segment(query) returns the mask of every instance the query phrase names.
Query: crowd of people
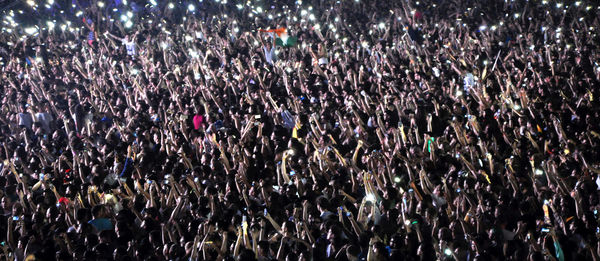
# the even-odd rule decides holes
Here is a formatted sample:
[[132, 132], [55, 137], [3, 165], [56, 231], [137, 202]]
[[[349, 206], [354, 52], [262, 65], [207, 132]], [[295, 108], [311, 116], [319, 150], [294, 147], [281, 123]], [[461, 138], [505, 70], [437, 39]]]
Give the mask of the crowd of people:
[[[599, 46], [600, 11], [595, 1], [411, 1], [225, 1], [113, 1], [55, 1], [28, 4], [33, 29], [5, 26], [0, 35], [1, 92], [0, 115], [0, 198], [0, 254], [4, 260], [468, 260], [597, 260], [600, 254], [598, 213], [600, 181]], [[281, 37], [294, 37], [294, 44], [280, 44]], [[19, 6], [5, 12], [7, 16], [19, 11]]]

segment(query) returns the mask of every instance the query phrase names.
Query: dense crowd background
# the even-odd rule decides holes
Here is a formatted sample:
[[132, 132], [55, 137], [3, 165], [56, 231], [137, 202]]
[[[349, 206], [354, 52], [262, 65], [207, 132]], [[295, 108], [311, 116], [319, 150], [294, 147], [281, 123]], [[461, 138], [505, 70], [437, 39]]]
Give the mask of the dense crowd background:
[[[595, 1], [310, 1], [203, 1], [199, 2], [125, 1], [56, 1], [22, 4], [5, 11], [0, 43], [1, 87], [0, 123], [1, 193], [0, 256], [12, 260], [380, 260], [598, 260], [599, 159], [599, 10]], [[283, 27], [298, 40], [294, 46], [274, 46], [274, 35], [258, 31]]]

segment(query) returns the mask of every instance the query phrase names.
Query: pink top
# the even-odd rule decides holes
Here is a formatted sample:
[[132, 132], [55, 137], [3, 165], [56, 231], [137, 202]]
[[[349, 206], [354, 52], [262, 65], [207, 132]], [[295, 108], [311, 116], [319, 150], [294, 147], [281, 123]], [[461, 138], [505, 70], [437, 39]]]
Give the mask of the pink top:
[[199, 129], [201, 125], [204, 125], [204, 117], [201, 115], [195, 115], [193, 118], [194, 129], [197, 130]]

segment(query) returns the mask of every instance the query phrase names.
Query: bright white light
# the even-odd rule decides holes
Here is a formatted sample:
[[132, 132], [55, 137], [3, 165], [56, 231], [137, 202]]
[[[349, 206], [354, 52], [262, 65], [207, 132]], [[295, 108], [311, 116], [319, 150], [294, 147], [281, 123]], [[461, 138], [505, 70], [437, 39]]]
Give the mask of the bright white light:
[[46, 2], [50, 5], [53, 5], [54, 4], [54, 0], [49, 0]]
[[364, 48], [368, 48], [369, 46], [369, 44], [365, 41], [364, 40], [361, 44], [362, 47]]
[[161, 48], [163, 49], [167, 49], [168, 48], [168, 44], [166, 42], [162, 42], [161, 44]]
[[28, 0], [27, 3], [28, 5], [32, 6], [32, 7], [36, 5], [36, 3], [32, 0]]
[[557, 3], [556, 6], [556, 8], [561, 8], [563, 5], [563, 3]]
[[521, 106], [517, 104], [514, 105], [514, 110], [519, 111], [521, 108]]
[[190, 55], [194, 58], [195, 58], [199, 57], [198, 53], [194, 50], [193, 49], [189, 49], [188, 51]]
[[32, 35], [36, 33], [37, 31], [38, 30], [34, 27], [28, 27], [30, 28], [25, 28], [24, 30], [26, 34]]
[[127, 28], [131, 28], [133, 26], [133, 22], [130, 20], [129, 20], [125, 23], [125, 27]]
[[300, 14], [302, 15], [300, 16], [306, 16], [307, 15], [307, 11], [305, 10], [301, 10]]
[[315, 15], [311, 13], [309, 16], [309, 20], [314, 21], [316, 19]]
[[62, 31], [63, 30], [64, 31], [67, 27], [67, 25], [66, 24], [62, 24], [60, 27]]
[[378, 24], [378, 28], [380, 29], [384, 29], [385, 27], [385, 23], [382, 22]]
[[239, 28], [235, 27], [237, 28], [234, 28], [234, 32], [237, 33], [239, 32]]
[[543, 175], [544, 173], [543, 174], [543, 170], [539, 169], [536, 169], [535, 172], [536, 175]]
[[132, 18], [133, 17], [133, 13], [131, 11], [127, 11], [126, 15], [127, 13], [127, 17]]
[[456, 96], [462, 96], [463, 94], [463, 92], [459, 90], [459, 91], [456, 92]]
[[185, 35], [185, 41], [189, 41], [188, 42], [193, 40], [193, 37], [189, 35]]
[[260, 13], [263, 12], [263, 11], [262, 7], [258, 7], [257, 6], [256, 11]]
[[46, 23], [49, 29], [52, 30], [55, 26], [54, 22], [50, 21], [47, 21]]
[[188, 10], [191, 12], [194, 12], [195, 10], [195, 6], [193, 4], [189, 4], [188, 6]]
[[124, 15], [121, 15], [120, 19], [122, 20], [120, 21], [124, 21], [122, 22], [129, 20], [129, 19], [126, 15], [122, 14]]
[[135, 69], [132, 69], [131, 72], [131, 74], [136, 75], [139, 73], [139, 70]]
[[575, 7], [576, 5], [577, 7], [581, 5], [581, 1], [576, 1], [575, 3]]
[[150, 4], [153, 6], [154, 6], [158, 5], [156, 1], [154, 0], [149, 0]]
[[239, 10], [243, 9], [243, 5], [241, 4], [237, 4], [236, 6], [238, 9]]
[[375, 200], [375, 196], [372, 194], [368, 194], [365, 196], [365, 200], [368, 202], [374, 202]]
[[519, 18], [520, 16], [520, 14], [519, 13], [515, 13], [514, 16], [514, 18]]
[[452, 255], [452, 251], [448, 248], [447, 247], [444, 251], [444, 252], [447, 256], [451, 256]]
[[173, 9], [175, 7], [173, 3], [169, 3], [168, 6], [169, 9]]
[[76, 14], [77, 17], [79, 17], [84, 13], [82, 11], [78, 11]]
[[104, 2], [100, 1], [98, 3], [97, 1], [97, 6], [101, 8], [105, 6]]
[[400, 177], [396, 176], [395, 178], [394, 176], [394, 182], [396, 183], [400, 183], [401, 180]]
[[487, 26], [485, 25], [483, 25], [479, 27], [480, 32], [481, 31], [485, 31], [487, 28]]

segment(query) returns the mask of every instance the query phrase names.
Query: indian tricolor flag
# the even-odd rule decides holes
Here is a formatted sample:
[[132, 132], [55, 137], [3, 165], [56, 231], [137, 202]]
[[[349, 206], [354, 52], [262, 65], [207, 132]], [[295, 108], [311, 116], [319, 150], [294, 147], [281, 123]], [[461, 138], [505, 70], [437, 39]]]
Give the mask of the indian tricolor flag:
[[284, 47], [288, 47], [296, 45], [297, 41], [297, 37], [289, 36], [285, 27], [280, 28], [263, 30], [265, 29], [259, 29], [260, 32], [267, 33], [274, 37], [275, 44]]

